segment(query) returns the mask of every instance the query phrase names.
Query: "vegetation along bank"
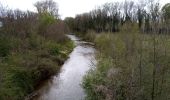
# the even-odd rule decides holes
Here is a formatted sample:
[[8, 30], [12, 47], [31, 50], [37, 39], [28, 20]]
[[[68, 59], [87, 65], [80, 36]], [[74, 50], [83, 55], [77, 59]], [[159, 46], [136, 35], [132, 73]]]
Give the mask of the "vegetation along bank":
[[[55, 74], [59, 71], [61, 66], [67, 58], [69, 54], [72, 50], [74, 46], [72, 41], [67, 38], [65, 34], [69, 32], [67, 25], [59, 18], [57, 5], [54, 1], [50, 0], [42, 1], [33, 4], [37, 9], [38, 13], [27, 11], [14, 10], [8, 9], [0, 5], [0, 19], [2, 26], [0, 29], [0, 100], [24, 100], [25, 96], [33, 92], [37, 86], [44, 80]], [[46, 7], [46, 9], [43, 8]]]
[[87, 40], [94, 42], [98, 51], [96, 57], [98, 60], [97, 66], [93, 69], [85, 76], [84, 80], [83, 85], [87, 94], [86, 100], [170, 100], [170, 35], [170, 5], [169, 3], [163, 6], [155, 0], [140, 0], [136, 2], [132, 1], [119, 2], [113, 3], [107, 3], [93, 10], [88, 13], [78, 15], [74, 18], [66, 18], [65, 21], [70, 27], [74, 32], [78, 33]]

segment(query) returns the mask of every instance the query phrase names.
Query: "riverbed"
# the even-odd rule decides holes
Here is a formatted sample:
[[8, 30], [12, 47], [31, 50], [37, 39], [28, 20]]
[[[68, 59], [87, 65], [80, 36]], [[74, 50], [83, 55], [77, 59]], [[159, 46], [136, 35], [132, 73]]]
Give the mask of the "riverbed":
[[96, 62], [95, 57], [95, 50], [93, 46], [89, 43], [81, 40], [73, 35], [68, 35], [69, 38], [73, 41], [74, 41], [76, 47], [75, 47], [73, 51], [70, 55], [68, 60], [65, 62], [60, 71], [60, 72], [45, 82], [37, 91], [37, 96], [32, 100], [84, 100], [86, 95], [83, 88], [82, 87], [83, 78], [91, 68], [92, 67], [94, 67]]

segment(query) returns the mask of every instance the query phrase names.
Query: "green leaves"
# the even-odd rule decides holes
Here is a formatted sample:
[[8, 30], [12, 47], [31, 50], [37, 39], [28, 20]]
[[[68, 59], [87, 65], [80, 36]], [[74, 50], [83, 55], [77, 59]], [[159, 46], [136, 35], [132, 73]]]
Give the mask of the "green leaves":
[[49, 25], [55, 22], [55, 20], [54, 16], [53, 16], [48, 13], [45, 13], [41, 14], [39, 18], [40, 18], [40, 24], [47, 25]]
[[167, 4], [163, 6], [162, 10], [165, 20], [166, 20], [170, 19], [170, 3], [167, 3]]

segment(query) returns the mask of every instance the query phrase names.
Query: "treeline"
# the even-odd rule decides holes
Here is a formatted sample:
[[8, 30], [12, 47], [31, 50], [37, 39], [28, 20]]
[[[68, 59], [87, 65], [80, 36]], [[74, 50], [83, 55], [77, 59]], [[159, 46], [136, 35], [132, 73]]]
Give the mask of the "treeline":
[[74, 18], [66, 18], [65, 21], [72, 29], [73, 30], [79, 32], [83, 32], [85, 33], [89, 31], [87, 30], [92, 30], [99, 33], [102, 32], [119, 32], [122, 28], [124, 26], [127, 24], [134, 24], [138, 25], [139, 30], [143, 32], [149, 32], [147, 33], [155, 32], [162, 33], [166, 33], [170, 32], [169, 27], [169, 22], [170, 14], [169, 16], [170, 9], [170, 5], [169, 3], [165, 5], [162, 7], [158, 1], [152, 0], [139, 0], [138, 2], [130, 1], [126, 0], [125, 2], [121, 2], [107, 3], [101, 6], [100, 6], [93, 10], [88, 13], [86, 13], [78, 15]]
[[[58, 10], [57, 4], [53, 1], [52, 0], [48, 0], [46, 1], [38, 2], [34, 5], [37, 9], [38, 13], [28, 11], [26, 12], [22, 11], [18, 9], [14, 10], [7, 9], [2, 6], [1, 7], [0, 21], [3, 23], [3, 27], [1, 29], [2, 32], [15, 36], [27, 37], [30, 33], [32, 33], [36, 31], [39, 34], [45, 37], [51, 37], [49, 38], [55, 37], [56, 40], [60, 40], [60, 38], [63, 39], [63, 33], [69, 32], [68, 31], [68, 27], [59, 19]], [[53, 31], [50, 30], [53, 29]], [[57, 28], [54, 28], [55, 27]], [[59, 35], [60, 34], [62, 35]], [[56, 39], [57, 38], [59, 39]]]
[[33, 5], [37, 8], [37, 12], [25, 11], [8, 9], [2, 5], [0, 7], [0, 21], [2, 24], [0, 28], [0, 100], [23, 100], [28, 94], [32, 93], [41, 82], [46, 79], [55, 74], [59, 70], [61, 65], [67, 58], [73, 47], [73, 43], [64, 35], [70, 31], [67, 26], [59, 17], [58, 11], [58, 7], [57, 3], [52, 0], [46, 0], [44, 1], [39, 1]]

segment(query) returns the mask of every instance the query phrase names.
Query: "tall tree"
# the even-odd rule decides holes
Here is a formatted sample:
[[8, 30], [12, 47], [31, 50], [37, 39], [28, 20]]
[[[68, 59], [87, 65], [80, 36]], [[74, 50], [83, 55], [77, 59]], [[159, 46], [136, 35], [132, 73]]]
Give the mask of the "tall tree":
[[39, 1], [34, 4], [34, 5], [37, 9], [38, 13], [42, 14], [43, 13], [48, 13], [53, 16], [55, 16], [55, 18], [58, 18], [59, 16], [58, 12], [59, 8], [58, 10], [58, 5], [55, 1], [51, 0], [47, 0], [43, 1]]
[[162, 9], [163, 15], [165, 22], [169, 22], [170, 20], [170, 3], [166, 4], [165, 7], [164, 5]]

